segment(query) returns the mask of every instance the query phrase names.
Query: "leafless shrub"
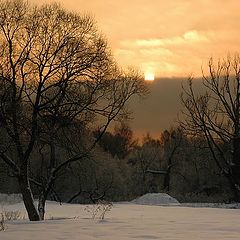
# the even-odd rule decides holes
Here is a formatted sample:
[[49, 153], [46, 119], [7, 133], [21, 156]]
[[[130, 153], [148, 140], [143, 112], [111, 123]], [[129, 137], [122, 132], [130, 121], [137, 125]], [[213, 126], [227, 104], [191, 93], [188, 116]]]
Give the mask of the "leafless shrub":
[[111, 211], [112, 207], [113, 207], [113, 203], [108, 201], [101, 200], [97, 202], [98, 203], [90, 206], [87, 206], [84, 210], [91, 214], [92, 218], [93, 219], [97, 219], [104, 220], [107, 212]]
[[9, 220], [7, 221], [12, 221], [22, 219], [21, 214], [21, 212], [19, 211], [12, 211], [14, 210], [8, 211], [4, 210], [4, 212], [2, 214], [4, 215], [4, 219]]

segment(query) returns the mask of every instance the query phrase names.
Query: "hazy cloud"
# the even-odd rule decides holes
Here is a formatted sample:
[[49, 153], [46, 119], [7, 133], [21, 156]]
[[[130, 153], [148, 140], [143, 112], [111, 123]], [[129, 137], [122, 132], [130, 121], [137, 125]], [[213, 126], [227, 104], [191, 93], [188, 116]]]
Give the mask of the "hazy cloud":
[[145, 39], [131, 40], [127, 40], [120, 42], [121, 45], [130, 48], [128, 47], [135, 48], [150, 48], [164, 46], [174, 45], [178, 45], [192, 43], [196, 43], [205, 42], [209, 41], [207, 34], [204, 34], [199, 32], [195, 30], [193, 30], [185, 33], [181, 36], [177, 36], [169, 38], [155, 39]]
[[[89, 1], [81, 0], [58, 0], [66, 7], [77, 12], [89, 12], [93, 14], [100, 26], [100, 28], [107, 37], [118, 61], [123, 65], [133, 65], [140, 68], [148, 62], [154, 61], [155, 73], [160, 76], [184, 76], [190, 72], [194, 72], [199, 76], [201, 72], [201, 63], [212, 56], [217, 58], [239, 50], [239, 43], [240, 33], [239, 26], [240, 18], [239, 9], [240, 5], [239, 0], [200, 0], [176, 0], [172, 1], [158, 0], [123, 0], [119, 1], [105, 0], [93, 0]], [[51, 2], [46, 0], [29, 0], [37, 3], [46, 2]], [[163, 69], [164, 64], [166, 66], [175, 66]]]

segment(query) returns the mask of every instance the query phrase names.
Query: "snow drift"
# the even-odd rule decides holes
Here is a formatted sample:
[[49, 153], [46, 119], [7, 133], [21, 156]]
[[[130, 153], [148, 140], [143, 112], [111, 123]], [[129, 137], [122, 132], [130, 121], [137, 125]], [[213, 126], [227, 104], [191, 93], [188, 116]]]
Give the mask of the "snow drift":
[[149, 193], [131, 201], [131, 202], [135, 204], [148, 205], [154, 205], [158, 206], [165, 205], [169, 205], [173, 206], [175, 205], [177, 206], [181, 204], [176, 200], [176, 199], [165, 193]]

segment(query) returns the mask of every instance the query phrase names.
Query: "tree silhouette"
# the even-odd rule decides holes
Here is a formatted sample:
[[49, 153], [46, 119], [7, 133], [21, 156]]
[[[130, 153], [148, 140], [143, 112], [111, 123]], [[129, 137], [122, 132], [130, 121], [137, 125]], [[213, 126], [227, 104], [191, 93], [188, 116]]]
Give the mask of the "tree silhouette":
[[[56, 4], [45, 5], [40, 7], [33, 6], [24, 1], [15, 0], [0, 2], [0, 82], [1, 87], [0, 94], [0, 127], [7, 135], [6, 139], [1, 139], [0, 152], [0, 157], [9, 167], [18, 180], [24, 203], [30, 220], [38, 220], [44, 218], [46, 199], [59, 173], [71, 164], [87, 156], [106, 130], [111, 121], [125, 113], [125, 105], [132, 96], [146, 94], [147, 90], [142, 78], [133, 69], [126, 72], [120, 71], [112, 57], [106, 41], [99, 32], [93, 19], [86, 15], [80, 15], [68, 12]], [[73, 151], [69, 157], [59, 162], [56, 156], [56, 137], [63, 128], [74, 122], [81, 123], [84, 127], [98, 123], [101, 132], [96, 140], [86, 147]], [[44, 183], [40, 183], [30, 177], [30, 168], [33, 161], [32, 154], [38, 141], [43, 140], [49, 145], [49, 158], [48, 177]], [[38, 210], [34, 206], [30, 181], [41, 188]]]
[[194, 82], [192, 78], [189, 79], [188, 86], [183, 88], [182, 101], [185, 110], [184, 111], [185, 120], [182, 122], [182, 126], [190, 136], [204, 136], [208, 144], [209, 149], [215, 162], [221, 171], [228, 180], [231, 187], [234, 193], [235, 200], [240, 201], [240, 58], [238, 54], [234, 57], [228, 57], [226, 60], [218, 61], [216, 65], [211, 58], [208, 65], [208, 74], [203, 76], [203, 80], [202, 82], [204, 89], [204, 93], [196, 93], [193, 86]]

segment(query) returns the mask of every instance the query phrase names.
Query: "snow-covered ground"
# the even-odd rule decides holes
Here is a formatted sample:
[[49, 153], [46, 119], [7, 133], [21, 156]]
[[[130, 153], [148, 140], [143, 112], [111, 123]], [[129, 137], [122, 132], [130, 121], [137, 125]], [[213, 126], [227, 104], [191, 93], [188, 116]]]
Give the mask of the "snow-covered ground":
[[[41, 222], [30, 222], [27, 220], [8, 221], [6, 230], [0, 232], [0, 240], [40, 240], [44, 239], [53, 240], [69, 240], [90, 240], [94, 239], [105, 240], [144, 239], [183, 240], [219, 240], [223, 239], [228, 240], [240, 240], [240, 229], [239, 225], [240, 219], [240, 210], [236, 209], [183, 207], [184, 206], [152, 206], [129, 203], [119, 204], [115, 204], [110, 212], [107, 213], [104, 221], [93, 219], [90, 213], [86, 210], [86, 205], [70, 204], [66, 204], [60, 205], [53, 202], [47, 202], [47, 211], [46, 218], [49, 219]], [[5, 202], [2, 207], [5, 210], [20, 210], [23, 216], [26, 214], [22, 203], [8, 204]]]

